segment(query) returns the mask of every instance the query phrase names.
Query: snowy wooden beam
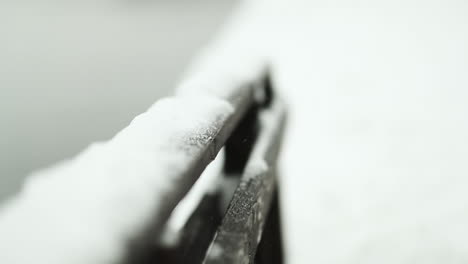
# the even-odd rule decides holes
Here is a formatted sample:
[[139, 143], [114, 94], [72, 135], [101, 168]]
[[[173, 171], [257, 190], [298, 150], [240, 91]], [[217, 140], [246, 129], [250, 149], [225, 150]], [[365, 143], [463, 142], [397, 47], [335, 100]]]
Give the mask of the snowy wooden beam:
[[[120, 263], [140, 249], [152, 245], [165, 222], [176, 205], [185, 195], [209, 162], [213, 159], [253, 100], [253, 92], [257, 80], [246, 78], [229, 78], [231, 73], [220, 74], [219, 68], [205, 68], [200, 74], [186, 79], [184, 91], [173, 97], [160, 100], [147, 111], [134, 119], [131, 124], [108, 141], [93, 144], [77, 156], [60, 164], [30, 176], [21, 192], [4, 205], [0, 212], [0, 263], [95, 264]], [[219, 89], [201, 91], [216, 78], [221, 77], [214, 85]], [[258, 71], [253, 77], [261, 76], [262, 71]]]
[[174, 208], [184, 196], [210, 161], [214, 158], [242, 117], [256, 98], [265, 96], [258, 87], [262, 82], [266, 71], [264, 60], [260, 58], [258, 50], [252, 49], [254, 41], [243, 42], [251, 37], [245, 30], [239, 30], [236, 24], [244, 19], [238, 18], [226, 27], [225, 33], [195, 62], [191, 70], [177, 89], [174, 97], [158, 101], [146, 112], [135, 118], [130, 125], [108, 141], [93, 144], [77, 156], [50, 168], [33, 174], [27, 180], [22, 191], [0, 208], [0, 263], [21, 264], [113, 264], [131, 260], [132, 254], [139, 254], [140, 250], [152, 245]]

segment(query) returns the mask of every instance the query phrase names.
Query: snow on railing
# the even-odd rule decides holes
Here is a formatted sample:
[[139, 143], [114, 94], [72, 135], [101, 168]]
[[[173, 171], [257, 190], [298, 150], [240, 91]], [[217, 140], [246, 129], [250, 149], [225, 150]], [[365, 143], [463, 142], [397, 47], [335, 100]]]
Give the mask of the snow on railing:
[[[174, 257], [178, 251], [168, 250], [160, 238], [166, 231], [168, 222], [174, 209], [184, 197], [208, 164], [214, 159], [221, 148], [226, 144], [226, 160], [225, 171], [253, 179], [274, 179], [268, 172], [272, 161], [265, 158], [275, 151], [271, 147], [274, 142], [265, 142], [255, 149], [252, 139], [246, 143], [242, 136], [255, 133], [258, 125], [263, 126], [263, 142], [280, 137], [272, 135], [282, 127], [283, 111], [277, 103], [268, 105], [272, 112], [260, 114], [260, 107], [267, 109], [267, 99], [271, 98], [265, 65], [260, 60], [255, 63], [246, 63], [253, 66], [242, 71], [211, 63], [208, 67], [198, 65], [181, 86], [176, 96], [158, 101], [149, 110], [135, 118], [131, 124], [108, 141], [94, 144], [74, 158], [30, 176], [19, 194], [8, 202], [0, 211], [0, 263], [27, 264], [31, 263], [64, 264], [146, 263], [150, 260], [157, 263], [196, 263]], [[237, 216], [246, 217], [238, 212], [244, 206], [255, 206], [255, 214], [264, 219], [274, 192], [272, 180], [256, 182], [253, 190], [243, 185], [241, 180], [240, 190], [234, 193], [234, 199], [228, 210], [237, 210]], [[224, 223], [230, 219], [225, 217], [214, 242], [210, 242], [217, 225], [211, 225], [209, 234], [200, 245], [212, 244], [211, 248], [197, 248], [194, 243], [190, 247], [197, 250], [200, 261], [207, 256], [208, 263], [225, 256], [222, 252], [222, 242], [228, 229], [236, 225]], [[248, 221], [242, 230], [256, 236], [252, 245], [257, 245], [261, 236], [260, 228], [266, 221]], [[238, 151], [249, 151], [253, 148], [252, 156], [259, 160], [247, 162], [247, 158], [235, 157]], [[245, 192], [259, 192], [248, 197], [249, 201], [239, 202]], [[268, 115], [276, 115], [276, 122], [266, 122]], [[207, 215], [195, 208], [200, 220]], [[244, 252], [248, 256], [256, 246]], [[244, 243], [250, 235], [237, 242]], [[231, 257], [231, 263], [237, 263], [235, 258]], [[240, 153], [246, 157], [250, 153]]]

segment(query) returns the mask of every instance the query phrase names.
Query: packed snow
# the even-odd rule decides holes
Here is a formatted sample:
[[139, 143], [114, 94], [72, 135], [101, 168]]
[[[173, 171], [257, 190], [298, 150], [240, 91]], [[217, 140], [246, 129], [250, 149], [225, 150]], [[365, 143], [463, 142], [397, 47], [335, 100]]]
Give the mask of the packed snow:
[[147, 111], [134, 119], [130, 125], [107, 142], [95, 143], [76, 157], [61, 164], [35, 174], [30, 177], [22, 191], [0, 211], [0, 263], [22, 264], [35, 263], [60, 264], [67, 263], [94, 264], [116, 263], [125, 254], [128, 240], [137, 237], [153, 216], [164, 210], [172, 193], [179, 192], [180, 188], [188, 188], [195, 179], [183, 179], [183, 172], [188, 170], [195, 160], [219, 132], [223, 124], [233, 111], [232, 107], [224, 101], [208, 97], [179, 97], [160, 100]]

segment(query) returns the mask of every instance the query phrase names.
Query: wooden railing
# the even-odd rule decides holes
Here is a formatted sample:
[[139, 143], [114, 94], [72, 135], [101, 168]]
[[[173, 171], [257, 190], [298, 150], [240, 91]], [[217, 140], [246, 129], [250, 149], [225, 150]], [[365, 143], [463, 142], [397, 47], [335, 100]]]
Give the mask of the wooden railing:
[[[206, 152], [199, 154], [198, 161], [190, 170], [191, 178], [199, 178], [201, 171], [222, 147], [224, 152], [224, 158], [220, 177], [226, 178], [224, 184], [231, 185], [234, 181], [236, 186], [233, 194], [230, 190], [230, 186], [217, 186], [214, 191], [204, 193], [196, 202], [179, 200], [180, 203], [192, 203], [190, 207], [185, 209], [191, 215], [175, 230], [168, 230], [171, 221], [180, 221], [180, 219], [172, 219], [173, 210], [164, 216], [164, 227], [160, 229], [161, 223], [154, 223], [149, 230], [156, 230], [156, 245], [147, 242], [143, 248], [141, 242], [129, 252], [128, 263], [157, 263], [180, 264], [185, 263], [228, 264], [247, 263], [268, 264], [283, 263], [283, 253], [281, 232], [280, 209], [278, 201], [279, 186], [277, 179], [277, 168], [278, 156], [286, 120], [285, 107], [281, 100], [274, 95], [267, 71], [260, 78], [250, 83], [242, 83], [237, 89], [232, 89], [237, 95], [228, 94], [226, 99], [235, 105], [234, 114], [222, 124], [223, 129], [211, 140]], [[230, 198], [227, 207], [223, 204], [227, 194]]]
[[[189, 76], [189, 83], [173, 97], [158, 102], [109, 141], [95, 144], [72, 159], [30, 177], [21, 192], [0, 210], [0, 244], [4, 247], [0, 255], [0, 263], [34, 263], [61, 264], [65, 263], [108, 264], [120, 263], [131, 264], [161, 263], [174, 264], [191, 263], [195, 264], [282, 263], [282, 246], [279, 199], [280, 186], [277, 181], [277, 161], [286, 118], [284, 105], [271, 86], [269, 72], [264, 66], [242, 72], [239, 61], [233, 64], [237, 70], [219, 69], [210, 61], [209, 68], [197, 67], [200, 71]], [[217, 182], [212, 182], [203, 188], [196, 188], [204, 177], [206, 169], [222, 149], [224, 156], [216, 176]]]

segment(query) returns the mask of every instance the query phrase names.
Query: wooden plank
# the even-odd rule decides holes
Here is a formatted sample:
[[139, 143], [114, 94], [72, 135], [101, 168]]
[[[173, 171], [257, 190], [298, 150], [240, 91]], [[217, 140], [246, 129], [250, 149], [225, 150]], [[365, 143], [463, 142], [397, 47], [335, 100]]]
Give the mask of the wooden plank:
[[239, 185], [236, 191], [225, 216], [206, 255], [204, 264], [231, 263], [254, 263], [256, 253], [258, 245], [261, 239], [263, 230], [276, 188], [276, 163], [283, 130], [285, 123], [285, 114], [284, 107], [277, 99], [269, 109], [260, 114], [260, 133]]

